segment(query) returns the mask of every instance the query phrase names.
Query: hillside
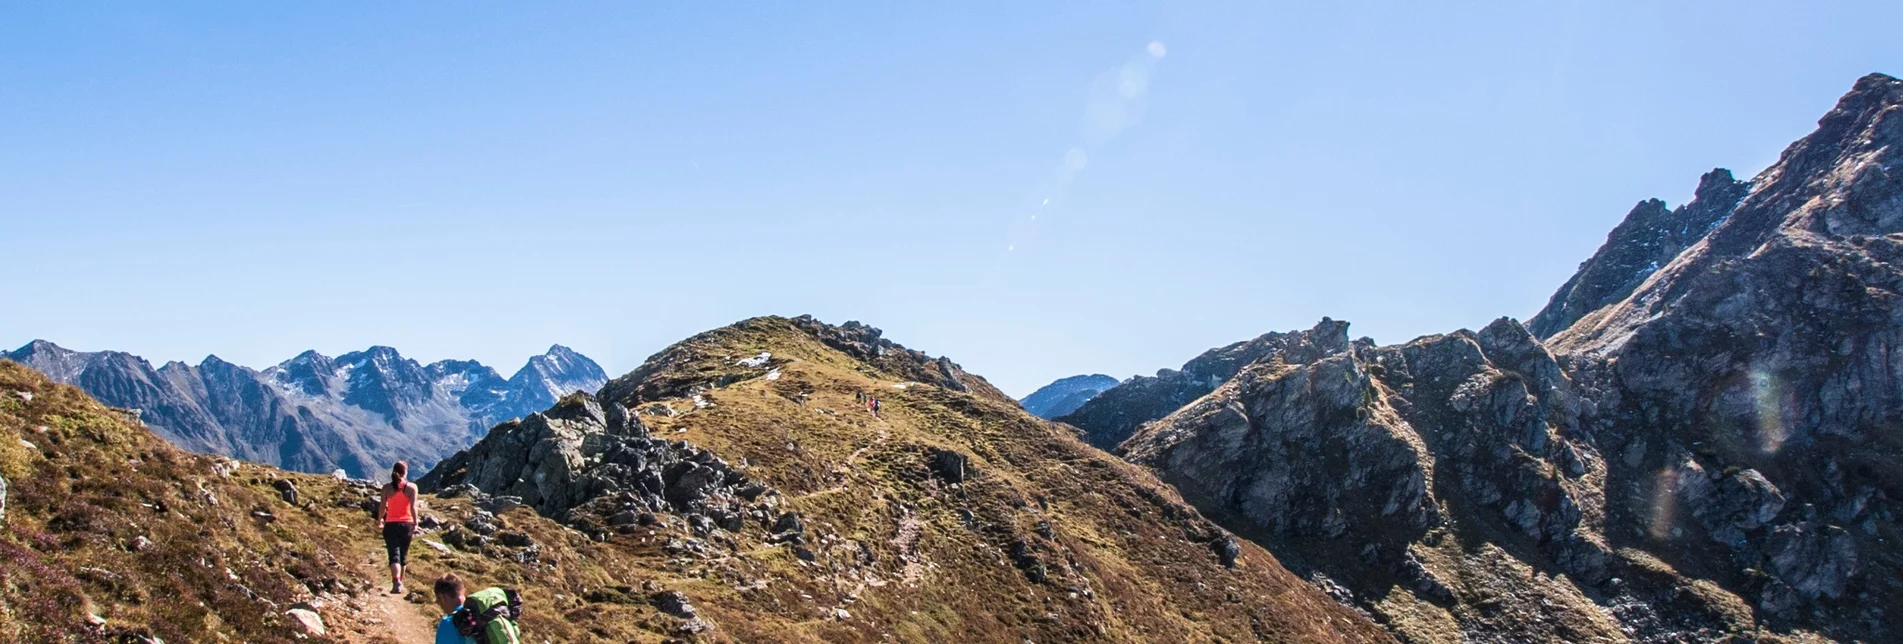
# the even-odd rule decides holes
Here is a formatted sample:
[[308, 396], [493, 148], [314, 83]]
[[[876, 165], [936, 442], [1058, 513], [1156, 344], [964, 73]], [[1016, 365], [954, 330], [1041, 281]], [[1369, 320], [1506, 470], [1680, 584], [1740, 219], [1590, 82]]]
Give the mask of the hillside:
[[[425, 514], [439, 524], [418, 537], [412, 580], [452, 570], [475, 581], [517, 586], [529, 597], [528, 631], [553, 641], [1076, 641], [1389, 641], [1384, 631], [1286, 572], [1265, 550], [1227, 536], [1146, 473], [1081, 444], [1061, 427], [1033, 418], [976, 375], [890, 343], [862, 324], [835, 328], [805, 319], [759, 318], [691, 338], [604, 388], [604, 401], [573, 394], [545, 412], [499, 426], [483, 441], [430, 475]], [[83, 641], [93, 637], [272, 642], [293, 639], [291, 608], [311, 608], [339, 641], [394, 641], [430, 619], [427, 597], [379, 594], [381, 547], [360, 504], [374, 484], [292, 473], [174, 449], [125, 415], [13, 363], [0, 362], [0, 472], [11, 484], [0, 546], [11, 563], [0, 571], [0, 640]], [[491, 466], [528, 466], [507, 480], [582, 482], [586, 500], [557, 493], [522, 500], [445, 482]], [[853, 403], [855, 391], [884, 399], [880, 419]], [[661, 478], [662, 495], [640, 495], [649, 473]], [[747, 496], [740, 516], [709, 517]], [[281, 498], [279, 479], [298, 490], [295, 505]]]
[[261, 372], [210, 356], [196, 366], [173, 361], [156, 368], [138, 356], [118, 351], [78, 352], [38, 339], [1, 357], [33, 367], [59, 382], [76, 385], [107, 404], [134, 410], [157, 434], [188, 450], [224, 455], [303, 472], [328, 473], [340, 468], [353, 477], [370, 475], [397, 458], [426, 466], [476, 440], [492, 425], [544, 409], [568, 392], [597, 389], [607, 377], [593, 361], [559, 344], [532, 358], [508, 380], [481, 363], [451, 359], [423, 365], [385, 346], [331, 358], [310, 350]]

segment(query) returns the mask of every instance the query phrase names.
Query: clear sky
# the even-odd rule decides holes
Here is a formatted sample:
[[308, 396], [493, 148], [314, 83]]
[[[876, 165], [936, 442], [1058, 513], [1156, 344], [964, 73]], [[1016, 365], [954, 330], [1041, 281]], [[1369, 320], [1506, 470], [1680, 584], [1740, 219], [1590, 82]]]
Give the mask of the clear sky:
[[1666, 2], [1335, 3], [1085, 2], [829, 3], [579, 2], [0, 2], [0, 232], [8, 275], [0, 287], [0, 345], [45, 338], [76, 349], [124, 349], [157, 361], [217, 356], [262, 368], [310, 347], [332, 355], [384, 343], [418, 359], [475, 358], [507, 371], [554, 342], [575, 347], [619, 375], [673, 340], [753, 315], [812, 313], [827, 321], [864, 320], [911, 347], [948, 356], [1019, 396], [1056, 377], [1096, 371], [1122, 377], [1176, 366], [1206, 348], [1335, 316], [1384, 344], [1534, 313], [1637, 200], [1657, 196], [1677, 206], [1713, 166], [1755, 175], [1867, 72], [1903, 73], [1903, 2]]

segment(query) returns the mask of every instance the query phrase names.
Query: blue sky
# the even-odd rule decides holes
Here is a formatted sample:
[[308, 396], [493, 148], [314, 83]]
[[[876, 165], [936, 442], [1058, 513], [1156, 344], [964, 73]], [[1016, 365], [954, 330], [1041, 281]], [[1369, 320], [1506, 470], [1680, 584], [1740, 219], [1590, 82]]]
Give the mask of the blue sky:
[[0, 3], [0, 233], [10, 268], [0, 303], [0, 345], [46, 338], [77, 349], [124, 349], [157, 361], [217, 356], [260, 368], [312, 347], [331, 355], [383, 343], [423, 360], [472, 357], [506, 370], [559, 341], [622, 373], [671, 341], [752, 315], [812, 313], [827, 321], [864, 320], [911, 347], [949, 356], [1019, 396], [1056, 377], [1095, 371], [1122, 377], [1177, 365], [1208, 347], [1334, 317], [1384, 344], [1533, 313], [1639, 199], [1687, 200], [1700, 173], [1722, 165], [1747, 176], [1762, 170], [1866, 72], [1903, 73], [1903, 3], [1555, 2], [1449, 8], [1436, 4], [1084, 2], [1019, 3], [549, 3]]

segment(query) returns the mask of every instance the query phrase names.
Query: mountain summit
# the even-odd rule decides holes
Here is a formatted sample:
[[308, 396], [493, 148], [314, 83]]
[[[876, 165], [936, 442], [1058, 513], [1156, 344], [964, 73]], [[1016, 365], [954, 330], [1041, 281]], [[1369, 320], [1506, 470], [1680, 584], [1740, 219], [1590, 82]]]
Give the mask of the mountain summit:
[[142, 419], [159, 435], [189, 450], [232, 456], [299, 471], [326, 472], [341, 468], [353, 476], [367, 476], [402, 458], [420, 466], [432, 463], [467, 445], [492, 425], [546, 408], [561, 395], [578, 390], [594, 390], [607, 380], [599, 365], [560, 344], [531, 359], [509, 379], [476, 362], [448, 360], [422, 365], [383, 345], [331, 358], [311, 350], [259, 372], [210, 356], [196, 366], [174, 361], [155, 369], [144, 359], [121, 352], [76, 352], [39, 339], [0, 357], [25, 364], [62, 383], [77, 385], [107, 405], [138, 410]]

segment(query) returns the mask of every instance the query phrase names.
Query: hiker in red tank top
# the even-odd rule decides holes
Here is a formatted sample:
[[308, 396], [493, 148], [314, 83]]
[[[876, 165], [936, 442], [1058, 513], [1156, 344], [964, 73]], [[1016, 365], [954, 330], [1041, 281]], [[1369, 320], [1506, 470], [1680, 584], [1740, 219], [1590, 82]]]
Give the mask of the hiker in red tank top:
[[416, 527], [416, 502], [418, 491], [416, 486], [406, 480], [407, 464], [399, 460], [392, 467], [391, 482], [382, 487], [378, 515], [388, 558], [392, 581], [391, 594], [403, 594], [403, 569], [407, 562], [407, 556]]

